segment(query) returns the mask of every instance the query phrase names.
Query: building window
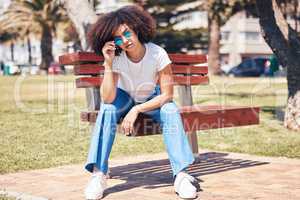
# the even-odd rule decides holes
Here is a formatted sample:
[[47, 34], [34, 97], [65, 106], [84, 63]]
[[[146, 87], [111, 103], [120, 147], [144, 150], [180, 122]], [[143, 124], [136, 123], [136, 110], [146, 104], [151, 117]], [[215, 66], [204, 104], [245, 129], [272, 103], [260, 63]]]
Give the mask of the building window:
[[230, 33], [229, 31], [223, 31], [225, 32], [221, 32], [221, 40], [226, 41], [230, 40], [229, 39]]
[[245, 32], [245, 39], [248, 41], [258, 41], [259, 39], [259, 33], [257, 32]]

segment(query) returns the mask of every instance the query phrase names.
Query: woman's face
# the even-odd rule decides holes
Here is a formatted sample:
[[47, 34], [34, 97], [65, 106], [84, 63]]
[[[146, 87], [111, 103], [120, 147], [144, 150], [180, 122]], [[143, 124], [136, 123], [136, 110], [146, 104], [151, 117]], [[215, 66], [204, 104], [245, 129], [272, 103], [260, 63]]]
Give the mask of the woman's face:
[[134, 51], [136, 46], [140, 44], [140, 41], [139, 41], [137, 36], [134, 32], [134, 31], [129, 28], [126, 24], [121, 24], [123, 25], [120, 25], [116, 32], [114, 34], [114, 39], [115, 45], [119, 46], [122, 50], [127, 51], [127, 52]]

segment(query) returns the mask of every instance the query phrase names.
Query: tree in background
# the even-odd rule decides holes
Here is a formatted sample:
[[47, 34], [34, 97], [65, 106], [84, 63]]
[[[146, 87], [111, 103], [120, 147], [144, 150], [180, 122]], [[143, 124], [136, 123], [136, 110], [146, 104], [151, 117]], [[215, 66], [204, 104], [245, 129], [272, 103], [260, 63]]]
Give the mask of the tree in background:
[[259, 19], [260, 24], [262, 28], [263, 37], [277, 57], [282, 65], [287, 68], [288, 97], [288, 100], [285, 114], [284, 125], [288, 128], [294, 130], [300, 130], [300, 40], [298, 35], [296, 31], [289, 25], [285, 19], [283, 14], [279, 6], [282, 1], [270, 0], [257, 0], [256, 3]]
[[277, 2], [285, 19], [287, 20], [288, 16], [291, 19], [293, 19], [295, 24], [295, 31], [298, 32], [298, 27], [299, 19], [298, 12], [299, 4], [299, 0], [278, 0]]
[[68, 18], [72, 21], [73, 25], [77, 32], [80, 41], [81, 47], [82, 50], [86, 50], [88, 49], [87, 36], [87, 32], [90, 25], [96, 22], [97, 18], [97, 16], [94, 10], [94, 6], [96, 5], [96, 1], [84, 0], [60, 0], [60, 1], [64, 6], [67, 12]]
[[157, 23], [157, 34], [154, 40], [154, 42], [162, 46], [170, 53], [185, 52], [189, 50], [207, 49], [207, 40], [208, 42], [207, 27], [199, 28], [188, 28], [180, 30], [176, 30], [174, 27], [183, 20], [194, 12], [199, 10], [204, 5], [204, 1], [194, 0], [166, 0], [162, 1], [148, 0], [135, 0], [134, 2], [140, 5], [152, 15], [155, 19]]
[[[158, 28], [158, 32], [156, 37], [153, 41], [159, 44], [166, 48], [170, 52], [184, 52], [188, 50], [193, 50], [201, 48], [206, 50], [207, 46], [207, 29], [190, 29], [177, 31], [172, 28], [178, 21], [176, 17], [183, 14], [199, 10], [199, 3], [203, 1], [187, 0], [169, 0], [161, 1], [147, 0], [149, 1], [141, 0], [134, 0], [133, 2], [143, 6], [144, 8], [148, 10], [157, 21]], [[87, 50], [88, 46], [86, 38], [86, 34], [88, 29], [90, 25], [94, 23], [97, 19], [94, 8], [97, 2], [98, 1], [82, 0], [56, 0], [63, 4], [67, 12], [69, 18], [72, 22], [75, 29], [79, 37], [82, 49], [83, 50]], [[198, 2], [195, 6], [189, 7], [186, 9], [177, 10], [177, 8], [190, 2]], [[78, 8], [80, 8], [80, 12], [78, 12]]]
[[213, 74], [218, 74], [221, 72], [220, 67], [220, 27], [226, 23], [230, 17], [240, 11], [244, 10], [248, 11], [248, 10], [253, 8], [255, 2], [247, 0], [207, 0], [205, 6], [208, 13], [208, 21], [209, 27], [208, 25], [209, 38], [208, 61], [208, 65]]
[[5, 11], [0, 20], [1, 29], [9, 33], [18, 33], [18, 36], [27, 34], [29, 30], [31, 34], [32, 33], [41, 37], [41, 53], [42, 61], [40, 65], [40, 69], [47, 71], [48, 68], [53, 61], [52, 46], [52, 40], [53, 36], [56, 32], [57, 27], [59, 23], [66, 22], [67, 18], [65, 13], [61, 6], [54, 1], [50, 0], [13, 0], [7, 10]]
[[[244, 10], [253, 3], [246, 0], [206, 0], [208, 1], [200, 0], [166, 0], [162, 1], [146, 0], [136, 0], [136, 2], [141, 5], [153, 15], [157, 21], [158, 29], [158, 33], [156, 38], [156, 42], [162, 45], [170, 52], [180, 52], [184, 49], [189, 50], [200, 49], [208, 49], [208, 65], [212, 73], [216, 74], [220, 74], [220, 27], [225, 24], [230, 17], [239, 11]], [[174, 25], [182, 20], [180, 16], [198, 11], [199, 11], [206, 11], [208, 16], [208, 28], [186, 29], [178, 31], [174, 30]]]
[[0, 31], [0, 43], [9, 43], [10, 45], [10, 54], [11, 58], [10, 58], [13, 62], [14, 60], [14, 46], [16, 39], [16, 38], [20, 37], [18, 35], [18, 33], [14, 32], [8, 32], [1, 30]]
[[76, 29], [73, 24], [74, 23], [68, 23], [66, 26], [62, 27], [62, 31], [64, 32], [62, 39], [63, 39], [63, 42], [68, 43], [72, 42], [72, 46], [69, 46], [69, 43], [67, 47], [68, 48], [67, 52], [69, 52], [69, 48], [72, 48], [72, 51], [75, 52], [79, 50], [79, 51], [83, 51], [82, 44], [80, 40], [79, 36]]

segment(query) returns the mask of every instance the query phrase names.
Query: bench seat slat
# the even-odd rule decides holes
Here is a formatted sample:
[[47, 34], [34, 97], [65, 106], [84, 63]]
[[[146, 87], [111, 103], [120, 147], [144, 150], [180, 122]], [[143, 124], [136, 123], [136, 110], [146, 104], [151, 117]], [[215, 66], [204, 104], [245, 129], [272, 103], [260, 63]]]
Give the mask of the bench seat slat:
[[213, 109], [209, 106], [207, 109], [206, 106], [198, 106], [198, 108], [193, 108], [192, 111], [185, 112], [186, 108], [182, 108], [181, 113], [185, 129], [185, 130], [190, 131], [204, 130], [211, 129], [242, 126], [259, 124], [259, 114], [260, 110], [259, 107], [232, 106], [217, 106]]
[[[180, 108], [180, 112], [183, 121], [184, 127], [187, 132], [201, 130], [213, 129], [217, 128], [232, 127], [250, 125], [259, 124], [259, 107], [232, 106], [223, 106], [217, 105], [211, 106], [196, 105], [192, 106], [187, 106]], [[139, 136], [157, 134], [161, 134], [161, 129], [160, 131], [159, 125], [146, 115], [142, 114], [143, 115], [139, 115], [138, 119], [135, 124], [135, 134], [132, 136]], [[96, 110], [92, 112], [81, 112], [81, 121], [87, 121], [93, 123], [96, 121], [97, 114]]]

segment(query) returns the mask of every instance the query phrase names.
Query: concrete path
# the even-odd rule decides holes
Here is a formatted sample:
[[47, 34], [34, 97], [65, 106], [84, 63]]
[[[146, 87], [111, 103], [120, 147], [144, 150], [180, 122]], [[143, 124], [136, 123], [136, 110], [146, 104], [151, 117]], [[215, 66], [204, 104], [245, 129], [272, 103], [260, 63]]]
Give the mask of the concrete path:
[[[199, 156], [198, 162], [189, 169], [190, 173], [200, 179], [202, 191], [198, 193], [199, 199], [206, 200], [244, 200], [255, 199], [278, 200], [300, 200], [300, 160], [292, 159], [261, 157], [242, 154], [202, 151]], [[140, 156], [112, 159], [110, 163], [112, 177], [108, 182], [110, 188], [105, 192], [104, 199], [111, 200], [170, 200], [179, 199], [173, 191], [171, 172], [166, 153]], [[83, 165], [71, 165], [61, 167], [2, 175], [0, 177], [0, 190], [2, 194], [5, 193], [9, 196], [18, 196], [22, 199], [40, 200], [44, 199], [65, 200], [70, 199], [75, 200], [84, 199], [83, 192], [85, 186], [89, 178], [89, 174], [83, 170]]]

